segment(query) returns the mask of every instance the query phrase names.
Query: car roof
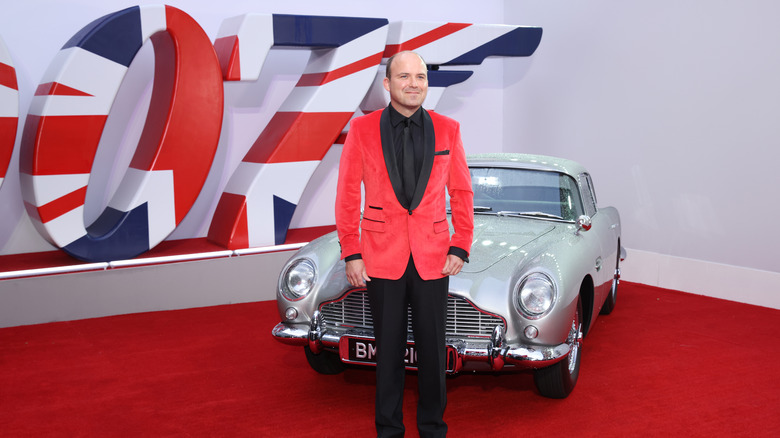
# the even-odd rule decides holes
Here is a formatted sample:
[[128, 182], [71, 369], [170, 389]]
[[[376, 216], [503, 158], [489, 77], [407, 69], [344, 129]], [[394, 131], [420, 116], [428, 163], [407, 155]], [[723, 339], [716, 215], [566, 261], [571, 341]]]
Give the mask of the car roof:
[[484, 154], [467, 155], [467, 161], [470, 166], [488, 166], [501, 167], [524, 168], [549, 171], [563, 172], [573, 176], [588, 172], [583, 166], [576, 162], [571, 160], [555, 157], [543, 155], [510, 153], [486, 153]]

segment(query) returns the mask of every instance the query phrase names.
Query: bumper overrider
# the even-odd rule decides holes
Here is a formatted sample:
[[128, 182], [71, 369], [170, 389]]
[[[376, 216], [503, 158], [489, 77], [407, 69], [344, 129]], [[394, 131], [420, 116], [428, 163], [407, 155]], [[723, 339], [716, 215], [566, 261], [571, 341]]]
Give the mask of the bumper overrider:
[[[541, 346], [507, 345], [504, 339], [504, 328], [498, 324], [494, 329], [490, 339], [477, 339], [454, 337], [448, 337], [446, 341], [449, 358], [448, 372], [453, 373], [460, 372], [466, 363], [473, 362], [487, 363], [492, 371], [500, 371], [507, 365], [525, 368], [541, 368], [549, 366], [567, 357], [570, 351], [570, 344], [564, 343], [554, 346]], [[272, 329], [272, 335], [279, 341], [288, 345], [307, 346], [317, 355], [326, 349], [338, 351], [343, 362], [351, 362], [346, 351], [349, 347], [349, 340], [360, 340], [373, 341], [373, 334], [370, 330], [356, 329], [346, 329], [337, 333], [324, 327], [321, 313], [316, 311], [310, 325], [298, 323], [279, 323]], [[356, 363], [369, 363], [354, 361]]]

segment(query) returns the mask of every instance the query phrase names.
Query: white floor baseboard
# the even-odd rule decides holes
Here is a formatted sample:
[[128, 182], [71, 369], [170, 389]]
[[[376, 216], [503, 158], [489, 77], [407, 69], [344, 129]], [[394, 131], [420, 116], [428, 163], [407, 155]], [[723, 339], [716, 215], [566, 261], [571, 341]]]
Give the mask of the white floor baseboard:
[[82, 319], [125, 314], [271, 300], [275, 299], [277, 279], [284, 264], [294, 251], [273, 252], [181, 262], [110, 269], [6, 279], [0, 280], [0, 327], [5, 327]]
[[627, 249], [627, 258], [621, 265], [621, 278], [626, 281], [739, 302], [771, 308], [780, 309], [780, 273], [697, 260], [632, 249]]

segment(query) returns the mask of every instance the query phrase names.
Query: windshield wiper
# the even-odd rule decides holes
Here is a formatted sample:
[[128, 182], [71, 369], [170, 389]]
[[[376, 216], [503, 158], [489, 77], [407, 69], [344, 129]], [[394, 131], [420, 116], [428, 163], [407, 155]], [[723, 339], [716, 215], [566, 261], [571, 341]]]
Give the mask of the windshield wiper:
[[501, 211], [496, 214], [499, 216], [523, 216], [540, 217], [561, 220], [564, 218], [558, 215], [557, 215], [536, 211], [521, 212], [513, 211]]
[[[473, 210], [475, 213], [492, 212], [492, 207], [480, 206], [474, 206]], [[451, 208], [447, 207], [446, 212], [447, 214], [451, 214]]]

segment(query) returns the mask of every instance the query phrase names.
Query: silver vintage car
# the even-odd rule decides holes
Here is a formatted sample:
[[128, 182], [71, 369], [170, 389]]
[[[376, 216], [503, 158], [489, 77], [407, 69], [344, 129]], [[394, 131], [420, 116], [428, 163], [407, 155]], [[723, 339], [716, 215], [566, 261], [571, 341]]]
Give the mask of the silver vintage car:
[[[450, 279], [447, 324], [448, 372], [533, 370], [535, 384], [541, 395], [552, 398], [566, 398], [578, 380], [583, 339], [599, 314], [608, 314], [614, 309], [620, 275], [619, 262], [625, 258], [625, 251], [621, 246], [621, 226], [618, 211], [612, 207], [598, 207], [590, 173], [573, 161], [545, 156], [514, 154], [484, 154], [468, 156], [474, 194], [475, 231], [470, 260], [459, 274]], [[347, 281], [335, 231], [316, 239], [298, 251], [284, 266], [278, 282], [277, 305], [282, 320], [272, 331], [274, 337], [284, 343], [303, 347], [308, 363], [318, 372], [329, 374], [342, 372], [347, 364], [373, 364], [375, 356], [372, 321], [365, 289], [351, 287]], [[408, 368], [415, 369], [416, 352], [410, 323], [406, 361]]]

